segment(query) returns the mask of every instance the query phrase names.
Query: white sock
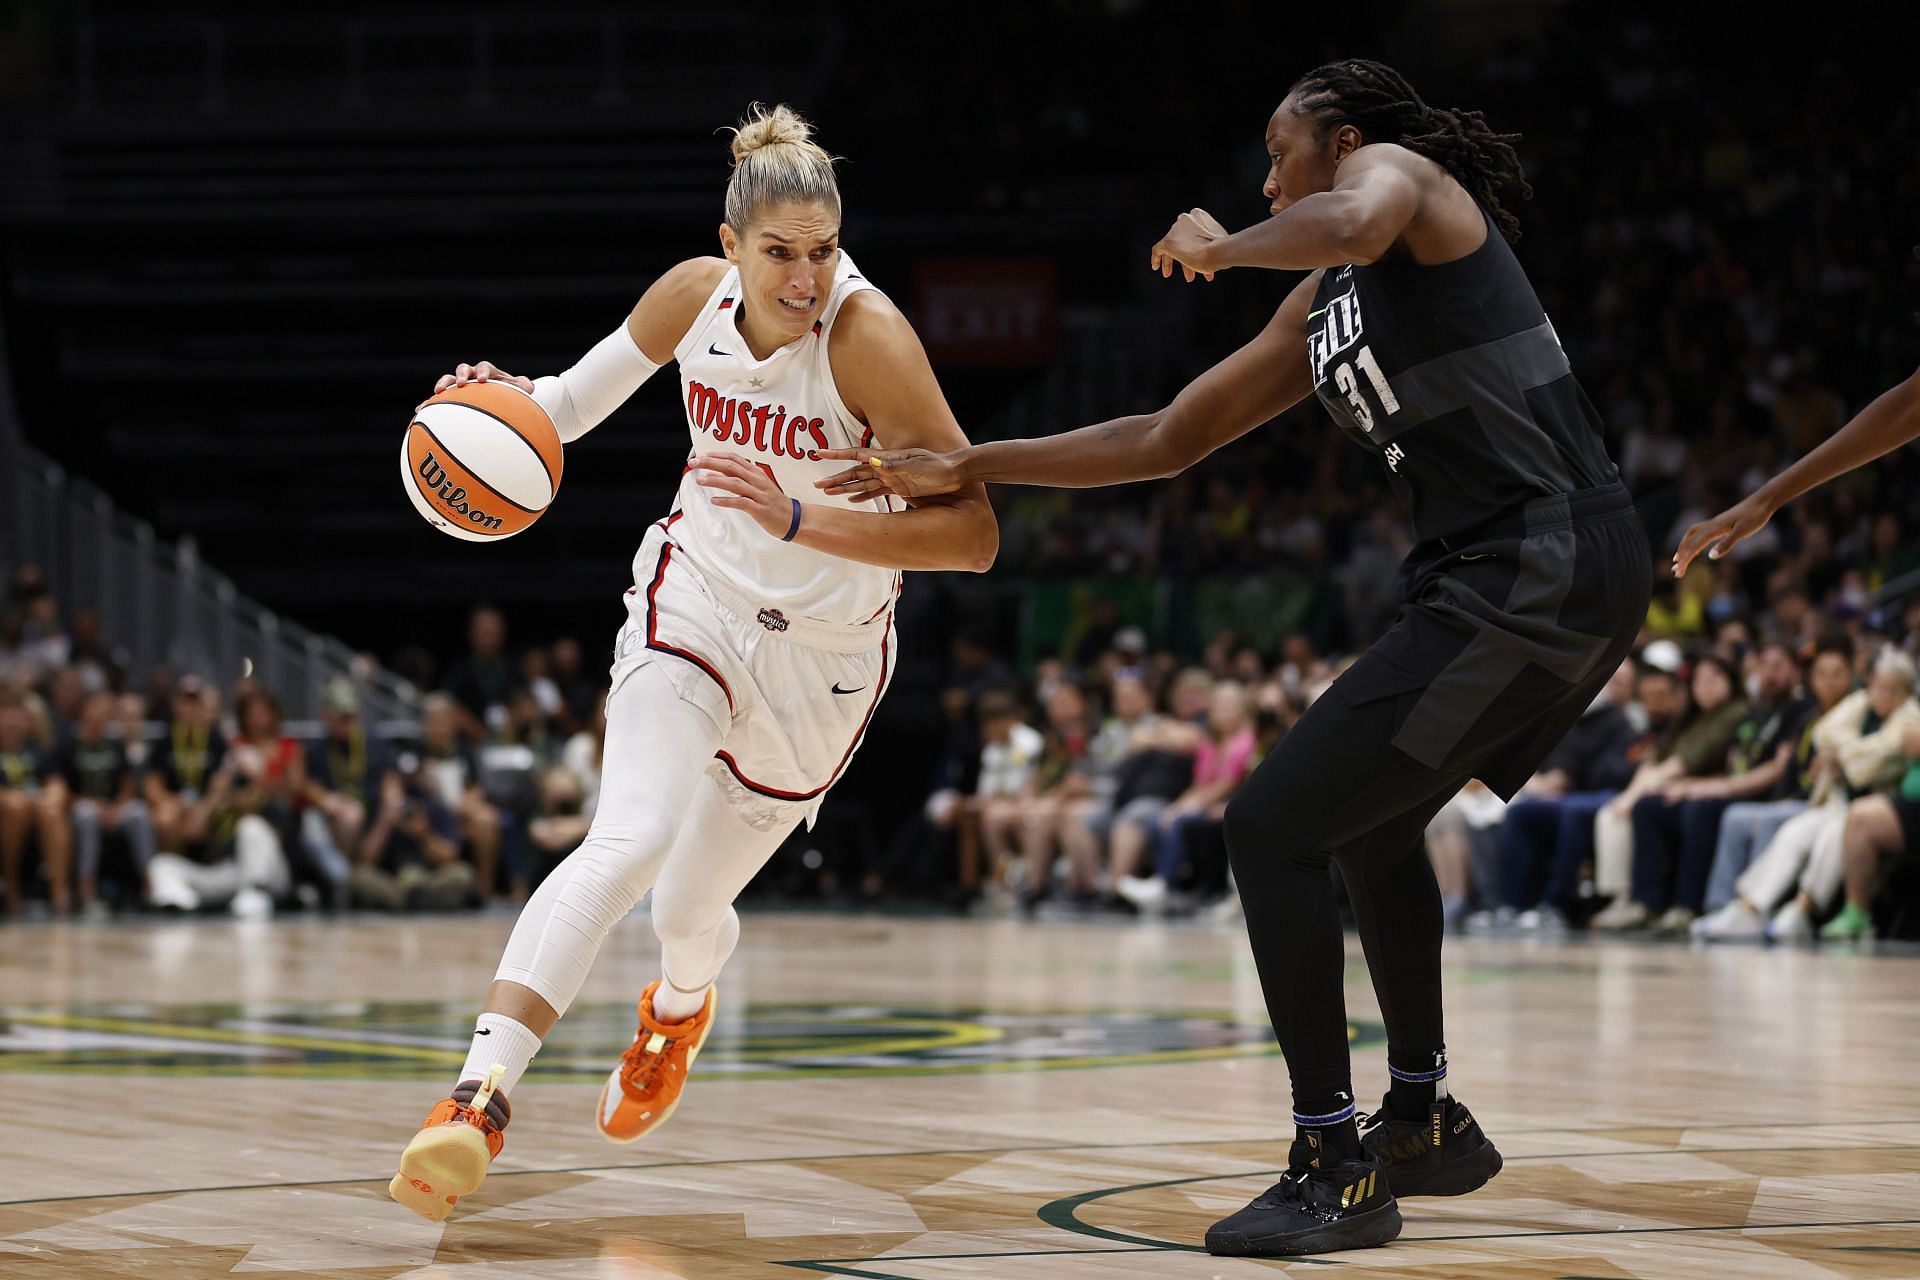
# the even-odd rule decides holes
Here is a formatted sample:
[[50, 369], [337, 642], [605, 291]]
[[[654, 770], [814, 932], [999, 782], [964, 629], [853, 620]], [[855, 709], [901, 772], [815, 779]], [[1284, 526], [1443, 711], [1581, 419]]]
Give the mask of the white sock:
[[499, 1085], [499, 1092], [511, 1095], [541, 1045], [541, 1039], [524, 1025], [501, 1014], [488, 1012], [479, 1016], [467, 1058], [455, 1083], [484, 1078], [494, 1064], [502, 1065], [507, 1069]]
[[672, 984], [671, 979], [663, 978], [653, 997], [653, 1010], [656, 1018], [664, 1022], [679, 1022], [698, 1014], [705, 1005], [708, 992], [713, 988], [711, 982], [692, 992], [683, 991]]

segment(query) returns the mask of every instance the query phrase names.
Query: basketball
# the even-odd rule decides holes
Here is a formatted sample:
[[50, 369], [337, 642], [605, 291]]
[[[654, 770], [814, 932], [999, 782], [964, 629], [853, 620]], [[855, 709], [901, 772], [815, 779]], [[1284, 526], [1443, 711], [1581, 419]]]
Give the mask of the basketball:
[[406, 491], [421, 516], [437, 529], [459, 539], [482, 541], [509, 537], [531, 526], [554, 500], [562, 474], [563, 452], [558, 433], [546, 411], [525, 390], [504, 381], [486, 381], [451, 387], [421, 405], [407, 429], [400, 460]]

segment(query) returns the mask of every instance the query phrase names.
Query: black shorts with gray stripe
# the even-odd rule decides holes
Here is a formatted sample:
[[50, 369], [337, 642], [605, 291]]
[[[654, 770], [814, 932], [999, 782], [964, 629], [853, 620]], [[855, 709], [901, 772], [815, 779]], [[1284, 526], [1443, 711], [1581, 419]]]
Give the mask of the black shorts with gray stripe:
[[1615, 484], [1532, 501], [1516, 514], [1440, 544], [1421, 545], [1403, 568], [1403, 604], [1391, 629], [1333, 684], [1328, 696], [1356, 709], [1391, 699], [1390, 745], [1435, 773], [1476, 777], [1509, 799], [1577, 719], [1626, 656], [1646, 615], [1651, 586], [1650, 558], [1644, 533], [1624, 486]]

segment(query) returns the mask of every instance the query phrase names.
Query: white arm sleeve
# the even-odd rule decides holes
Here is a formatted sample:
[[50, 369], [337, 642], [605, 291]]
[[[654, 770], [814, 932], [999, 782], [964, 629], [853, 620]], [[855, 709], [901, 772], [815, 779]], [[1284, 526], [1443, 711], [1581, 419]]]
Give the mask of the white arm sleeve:
[[564, 373], [534, 379], [534, 398], [555, 422], [561, 441], [569, 443], [585, 435], [621, 405], [660, 367], [639, 350], [625, 323], [602, 340]]

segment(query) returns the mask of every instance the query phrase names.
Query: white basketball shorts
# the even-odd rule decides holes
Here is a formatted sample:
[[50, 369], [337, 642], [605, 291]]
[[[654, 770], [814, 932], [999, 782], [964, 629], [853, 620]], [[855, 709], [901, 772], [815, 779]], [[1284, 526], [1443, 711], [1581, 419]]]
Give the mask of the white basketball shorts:
[[651, 527], [636, 559], [637, 581], [625, 597], [629, 617], [618, 635], [610, 680], [616, 691], [632, 672], [649, 663], [660, 665], [682, 698], [706, 710], [723, 735], [709, 773], [748, 825], [764, 830], [805, 818], [810, 825], [825, 794], [841, 777], [866, 733], [898, 660], [891, 611], [860, 629], [794, 620], [699, 572], [659, 524]]

